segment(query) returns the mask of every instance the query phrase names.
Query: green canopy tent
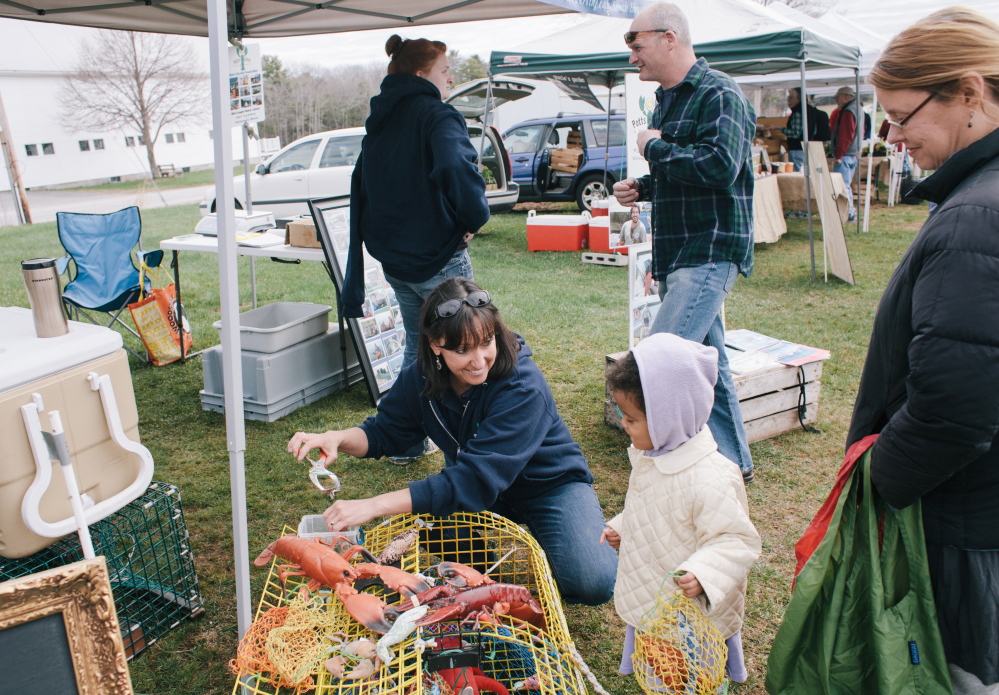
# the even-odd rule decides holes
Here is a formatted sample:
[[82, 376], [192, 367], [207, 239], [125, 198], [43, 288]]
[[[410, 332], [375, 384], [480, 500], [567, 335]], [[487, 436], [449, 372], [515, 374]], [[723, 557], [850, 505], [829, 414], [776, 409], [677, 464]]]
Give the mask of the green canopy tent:
[[[861, 50], [827, 38], [805, 29], [796, 28], [763, 34], [753, 35], [694, 45], [694, 54], [705, 59], [711, 67], [734, 77], [783, 73], [798, 70], [801, 80], [801, 93], [805, 95], [806, 71], [833, 68], [853, 69], [858, 94]], [[605, 143], [605, 185], [609, 143], [610, 89], [624, 82], [624, 73], [637, 71], [629, 62], [630, 53], [626, 52], [567, 55], [539, 54], [493, 51], [490, 60], [490, 76], [515, 75], [526, 78], [543, 79], [554, 73], [584, 74], [590, 84], [608, 87], [608, 136]], [[807, 137], [807, 109], [803, 109], [806, 198], [807, 203], [812, 279], [815, 280], [814, 238], [811, 217], [811, 197]], [[863, 132], [857, 128], [858, 146]]]

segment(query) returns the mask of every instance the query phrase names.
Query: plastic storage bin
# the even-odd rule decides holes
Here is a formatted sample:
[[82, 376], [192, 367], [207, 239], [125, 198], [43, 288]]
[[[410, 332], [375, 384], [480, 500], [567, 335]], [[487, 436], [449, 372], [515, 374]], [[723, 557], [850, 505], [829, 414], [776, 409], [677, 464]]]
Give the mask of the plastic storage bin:
[[[240, 314], [240, 344], [243, 351], [273, 353], [312, 337], [326, 332], [329, 326], [328, 314], [332, 306], [309, 303], [276, 302]], [[217, 321], [212, 326], [221, 331], [222, 321]]]
[[[244, 414], [247, 419], [273, 421], [348, 385], [343, 373], [340, 334], [335, 324], [325, 334], [311, 338], [274, 353], [241, 351], [241, 366], [244, 389]], [[221, 345], [202, 352], [204, 387], [201, 394], [202, 409], [224, 413], [224, 398]], [[361, 380], [363, 376], [352, 342], [348, 340], [347, 347], [348, 379], [351, 384]]]
[[590, 218], [588, 212], [581, 215], [536, 215], [534, 210], [528, 212], [527, 227], [528, 251], [579, 251], [587, 248], [587, 242]]

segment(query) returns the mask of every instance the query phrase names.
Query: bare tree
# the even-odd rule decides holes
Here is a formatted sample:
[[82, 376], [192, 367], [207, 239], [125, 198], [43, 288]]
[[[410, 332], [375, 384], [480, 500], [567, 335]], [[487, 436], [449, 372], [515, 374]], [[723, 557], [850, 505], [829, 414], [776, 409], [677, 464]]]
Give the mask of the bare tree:
[[62, 97], [62, 120], [71, 131], [86, 130], [104, 132], [132, 127], [139, 131], [146, 148], [150, 172], [155, 178], [157, 169], [154, 145], [164, 127], [191, 121], [204, 116], [209, 102], [207, 76], [199, 73], [190, 43], [184, 38], [157, 34], [101, 30], [96, 40], [83, 45], [74, 73], [66, 79]]

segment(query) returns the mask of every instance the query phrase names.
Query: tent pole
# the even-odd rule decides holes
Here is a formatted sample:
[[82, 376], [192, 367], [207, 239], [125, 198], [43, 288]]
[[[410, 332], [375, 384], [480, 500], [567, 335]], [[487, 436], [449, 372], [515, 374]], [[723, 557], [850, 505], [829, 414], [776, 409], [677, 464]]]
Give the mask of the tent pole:
[[[855, 70], [855, 90], [857, 102], [858, 117], [856, 127], [857, 154], [858, 168], [861, 157], [864, 125], [865, 121], [860, 90], [860, 71], [859, 66]], [[861, 222], [860, 215], [855, 215], [856, 219], [856, 230], [858, 234], [861, 232]], [[848, 190], [852, 198], [852, 180], [848, 186]], [[859, 181], [859, 176], [855, 176], [858, 180], [858, 206], [859, 204], [859, 192], [860, 188]], [[855, 173], [859, 175], [859, 170]]]
[[609, 146], [611, 123], [611, 115], [612, 93], [615, 75], [615, 72], [607, 72], [607, 79], [608, 92], [607, 105], [607, 112], [605, 138], [605, 145], [603, 175], [603, 188], [605, 197], [609, 197], [607, 182], [609, 163]]
[[[252, 203], [249, 158], [249, 128], [248, 123], [243, 123], [241, 128], [242, 134], [243, 158], [246, 210], [248, 216], [252, 214]], [[251, 285], [251, 294], [252, 308], [257, 309], [256, 275], [255, 268], [255, 257], [249, 256], [249, 265]]]
[[[865, 233], [869, 231], [869, 214], [871, 195], [871, 189], [873, 162], [874, 138], [872, 138], [869, 147], [866, 188], [864, 209], [863, 230]], [[872, 136], [873, 136], [873, 125], [876, 119], [878, 104], [877, 97], [875, 91], [872, 108]]]
[[239, 328], [237, 258], [236, 252], [231, 130], [232, 122], [228, 101], [228, 57], [226, 0], [209, 0], [208, 11], [215, 169], [219, 254], [218, 252], [222, 327], [220, 333], [223, 353], [224, 403], [230, 467], [230, 480], [232, 504], [235, 584], [236, 591], [238, 635], [243, 638], [252, 621], [249, 569], [244, 456], [245, 434]]
[[806, 209], [808, 229], [811, 270], [811, 279], [814, 283], [816, 279], [814, 245], [814, 235], [811, 204], [812, 197], [810, 181], [810, 160], [807, 135], [807, 105], [805, 67], [803, 60], [800, 64], [800, 92], [802, 113], [803, 133], [804, 173], [806, 193]]

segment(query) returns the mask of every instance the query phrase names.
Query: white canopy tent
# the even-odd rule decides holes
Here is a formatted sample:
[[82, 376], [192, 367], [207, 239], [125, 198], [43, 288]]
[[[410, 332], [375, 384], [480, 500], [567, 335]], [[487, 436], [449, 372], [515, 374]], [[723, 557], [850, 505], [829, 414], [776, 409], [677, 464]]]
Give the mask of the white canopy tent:
[[[300, 0], [142, 0], [115, 0], [91, 5], [82, 0], [0, 0], [0, 17], [123, 30], [206, 36], [210, 39], [210, 71], [214, 133], [228, 133], [233, 126], [229, 110], [227, 52], [229, 40], [341, 32], [564, 13], [576, 4], [575, 0], [330, 0], [315, 2]], [[245, 494], [243, 388], [240, 365], [239, 312], [231, 137], [214, 138], [215, 181], [221, 206], [218, 222], [220, 289], [225, 409], [232, 503], [238, 629], [241, 637], [252, 622]], [[626, 12], [635, 6], [626, 0], [588, 0], [586, 6], [609, 14]]]

